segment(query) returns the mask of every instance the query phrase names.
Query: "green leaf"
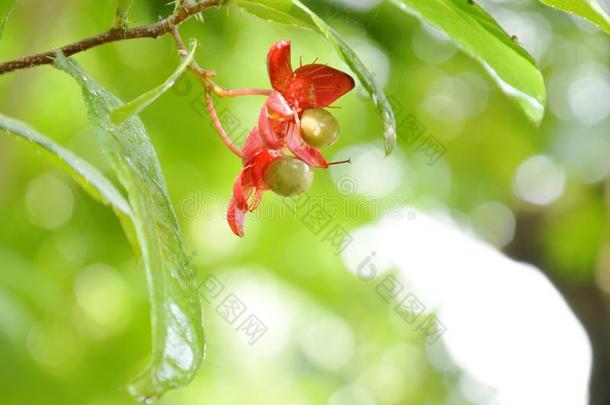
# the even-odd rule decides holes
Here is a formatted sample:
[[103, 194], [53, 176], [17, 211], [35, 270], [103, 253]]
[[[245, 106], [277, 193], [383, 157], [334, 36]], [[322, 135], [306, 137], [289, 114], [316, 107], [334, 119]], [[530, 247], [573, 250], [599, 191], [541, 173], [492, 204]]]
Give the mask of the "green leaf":
[[544, 116], [546, 99], [546, 91], [543, 77], [532, 57], [496, 23], [494, 19], [473, 1], [463, 0], [388, 0], [401, 10], [415, 16], [446, 33], [462, 50], [481, 63], [506, 94], [514, 100], [534, 123], [540, 124]]
[[396, 143], [396, 126], [394, 114], [386, 97], [381, 87], [356, 54], [338, 34], [338, 33], [298, 0], [231, 0], [230, 4], [235, 4], [252, 14], [261, 18], [285, 24], [311, 29], [319, 33], [334, 47], [338, 54], [358, 78], [360, 82], [369, 94], [384, 123], [385, 150], [387, 155], [391, 153]]
[[581, 17], [591, 22], [610, 35], [610, 16], [602, 4], [597, 0], [540, 0], [542, 3], [547, 5]]
[[40, 150], [44, 151], [51, 160], [62, 169], [72, 176], [75, 181], [89, 194], [96, 200], [113, 208], [123, 227], [130, 242], [139, 255], [139, 249], [135, 237], [135, 231], [133, 227], [131, 207], [120, 191], [96, 168], [70, 151], [64, 148], [19, 120], [0, 114], [0, 129], [16, 136], [20, 139], [28, 141], [31, 145], [35, 145]]
[[15, 0], [0, 0], [0, 40], [2, 37], [3, 31], [7, 21], [14, 6]]
[[112, 122], [110, 112], [123, 102], [91, 79], [77, 64], [57, 53], [56, 65], [74, 78], [82, 89], [85, 102], [98, 144], [113, 166], [119, 179], [126, 190], [134, 213], [135, 228], [147, 274], [151, 312], [152, 336], [152, 358], [146, 371], [129, 386], [130, 393], [140, 400], [148, 402], [157, 399], [168, 390], [186, 384], [194, 377], [204, 355], [204, 338], [202, 320], [201, 304], [194, 282], [194, 268], [185, 253], [181, 235], [156, 153], [140, 119], [136, 116], [119, 124]]
[[71, 175], [77, 183], [95, 199], [100, 202], [111, 207], [116, 211], [130, 217], [132, 213], [130, 206], [121, 193], [108, 179], [93, 166], [70, 151], [64, 148], [19, 120], [0, 114], [0, 129], [5, 131], [31, 143], [32, 144], [47, 152], [49, 157], [59, 166]]
[[115, 109], [111, 113], [111, 117], [114, 123], [118, 123], [126, 120], [138, 114], [152, 103], [173, 86], [184, 72], [193, 58], [197, 44], [196, 40], [192, 40], [190, 45], [190, 49], [178, 67], [168, 78], [165, 82], [157, 87], [146, 92], [129, 102]]
[[230, 0], [229, 4], [236, 4], [250, 13], [260, 18], [284, 24], [297, 26], [314, 30], [317, 28], [310, 19], [307, 13], [304, 12], [296, 3], [291, 0]]

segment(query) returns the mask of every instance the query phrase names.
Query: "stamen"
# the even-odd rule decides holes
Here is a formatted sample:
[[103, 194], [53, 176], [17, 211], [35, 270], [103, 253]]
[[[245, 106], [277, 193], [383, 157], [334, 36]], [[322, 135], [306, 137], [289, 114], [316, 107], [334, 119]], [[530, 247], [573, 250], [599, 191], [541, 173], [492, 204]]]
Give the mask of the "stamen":
[[333, 78], [335, 75], [331, 73], [326, 73], [328, 74], [320, 74], [312, 75], [312, 77], [315, 81], [316, 80], [327, 78]]
[[347, 160], [332, 162], [328, 163], [329, 166], [333, 165], [346, 164], [351, 164], [351, 158], [348, 158]]
[[308, 74], [313, 76], [316, 73], [322, 70], [328, 66], [326, 65], [320, 65], [315, 69], [310, 72], [308, 72]]
[[340, 88], [339, 86], [333, 85], [316, 85], [316, 89], [323, 90], [336, 90]]

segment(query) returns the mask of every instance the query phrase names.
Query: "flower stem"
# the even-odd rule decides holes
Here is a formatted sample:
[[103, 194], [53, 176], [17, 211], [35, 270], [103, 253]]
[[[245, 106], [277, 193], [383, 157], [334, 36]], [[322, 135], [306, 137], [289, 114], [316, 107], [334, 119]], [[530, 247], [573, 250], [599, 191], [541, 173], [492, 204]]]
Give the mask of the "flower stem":
[[227, 97], [252, 96], [269, 96], [272, 94], [272, 90], [266, 89], [249, 88], [239, 89], [226, 89], [218, 85], [212, 81], [208, 79], [211, 89], [214, 93], [220, 96]]
[[235, 146], [227, 134], [222, 125], [219, 119], [214, 106], [212, 96], [210, 91], [206, 89], [205, 94], [205, 98], [206, 106], [214, 124], [216, 129], [222, 140], [225, 145], [236, 155], [240, 158], [242, 157], [241, 151]]
[[[268, 96], [272, 94], [272, 90], [251, 88], [241, 89], [226, 89], [213, 82], [210, 78], [216, 76], [214, 72], [200, 67], [196, 61], [192, 60], [188, 66], [191, 71], [201, 82], [205, 90], [205, 101], [206, 107], [211, 117], [215, 127], [224, 144], [236, 155], [241, 158], [242, 155], [240, 150], [231, 140], [219, 119], [213, 102], [212, 93], [220, 96], [229, 97], [248, 96], [255, 95]], [[185, 44], [181, 37], [177, 27], [173, 27], [170, 32], [178, 48], [181, 57], [185, 57], [187, 53]]]

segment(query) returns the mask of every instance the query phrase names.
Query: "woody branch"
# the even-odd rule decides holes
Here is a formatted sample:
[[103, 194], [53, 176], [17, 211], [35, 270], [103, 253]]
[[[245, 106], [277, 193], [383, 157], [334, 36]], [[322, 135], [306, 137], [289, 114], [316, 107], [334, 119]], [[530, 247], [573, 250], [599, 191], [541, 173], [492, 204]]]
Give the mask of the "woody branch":
[[[95, 36], [78, 41], [59, 48], [65, 56], [70, 56], [95, 47], [108, 43], [126, 40], [142, 38], [157, 38], [166, 34], [171, 33], [174, 28], [190, 18], [208, 8], [222, 4], [222, 0], [199, 0], [201, 1], [188, 5], [178, 7], [173, 14], [153, 24], [127, 29], [117, 28], [113, 28], [108, 31]], [[31, 67], [53, 63], [57, 49], [48, 51], [1, 63], [0, 64], [0, 74], [2, 74]]]

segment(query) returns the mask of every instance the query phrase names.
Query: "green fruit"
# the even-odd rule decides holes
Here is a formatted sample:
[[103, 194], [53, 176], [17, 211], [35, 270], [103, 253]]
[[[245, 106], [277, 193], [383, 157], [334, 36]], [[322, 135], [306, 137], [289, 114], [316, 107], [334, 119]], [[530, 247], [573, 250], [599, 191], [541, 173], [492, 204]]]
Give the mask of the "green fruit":
[[302, 114], [301, 123], [302, 136], [306, 143], [313, 147], [320, 148], [331, 145], [338, 139], [340, 129], [338, 121], [335, 118], [331, 113], [323, 109], [308, 109]]
[[294, 157], [290, 156], [281, 156], [270, 163], [264, 174], [264, 180], [271, 190], [277, 194], [286, 197], [296, 196], [308, 190], [313, 181], [313, 173], [309, 165]]

